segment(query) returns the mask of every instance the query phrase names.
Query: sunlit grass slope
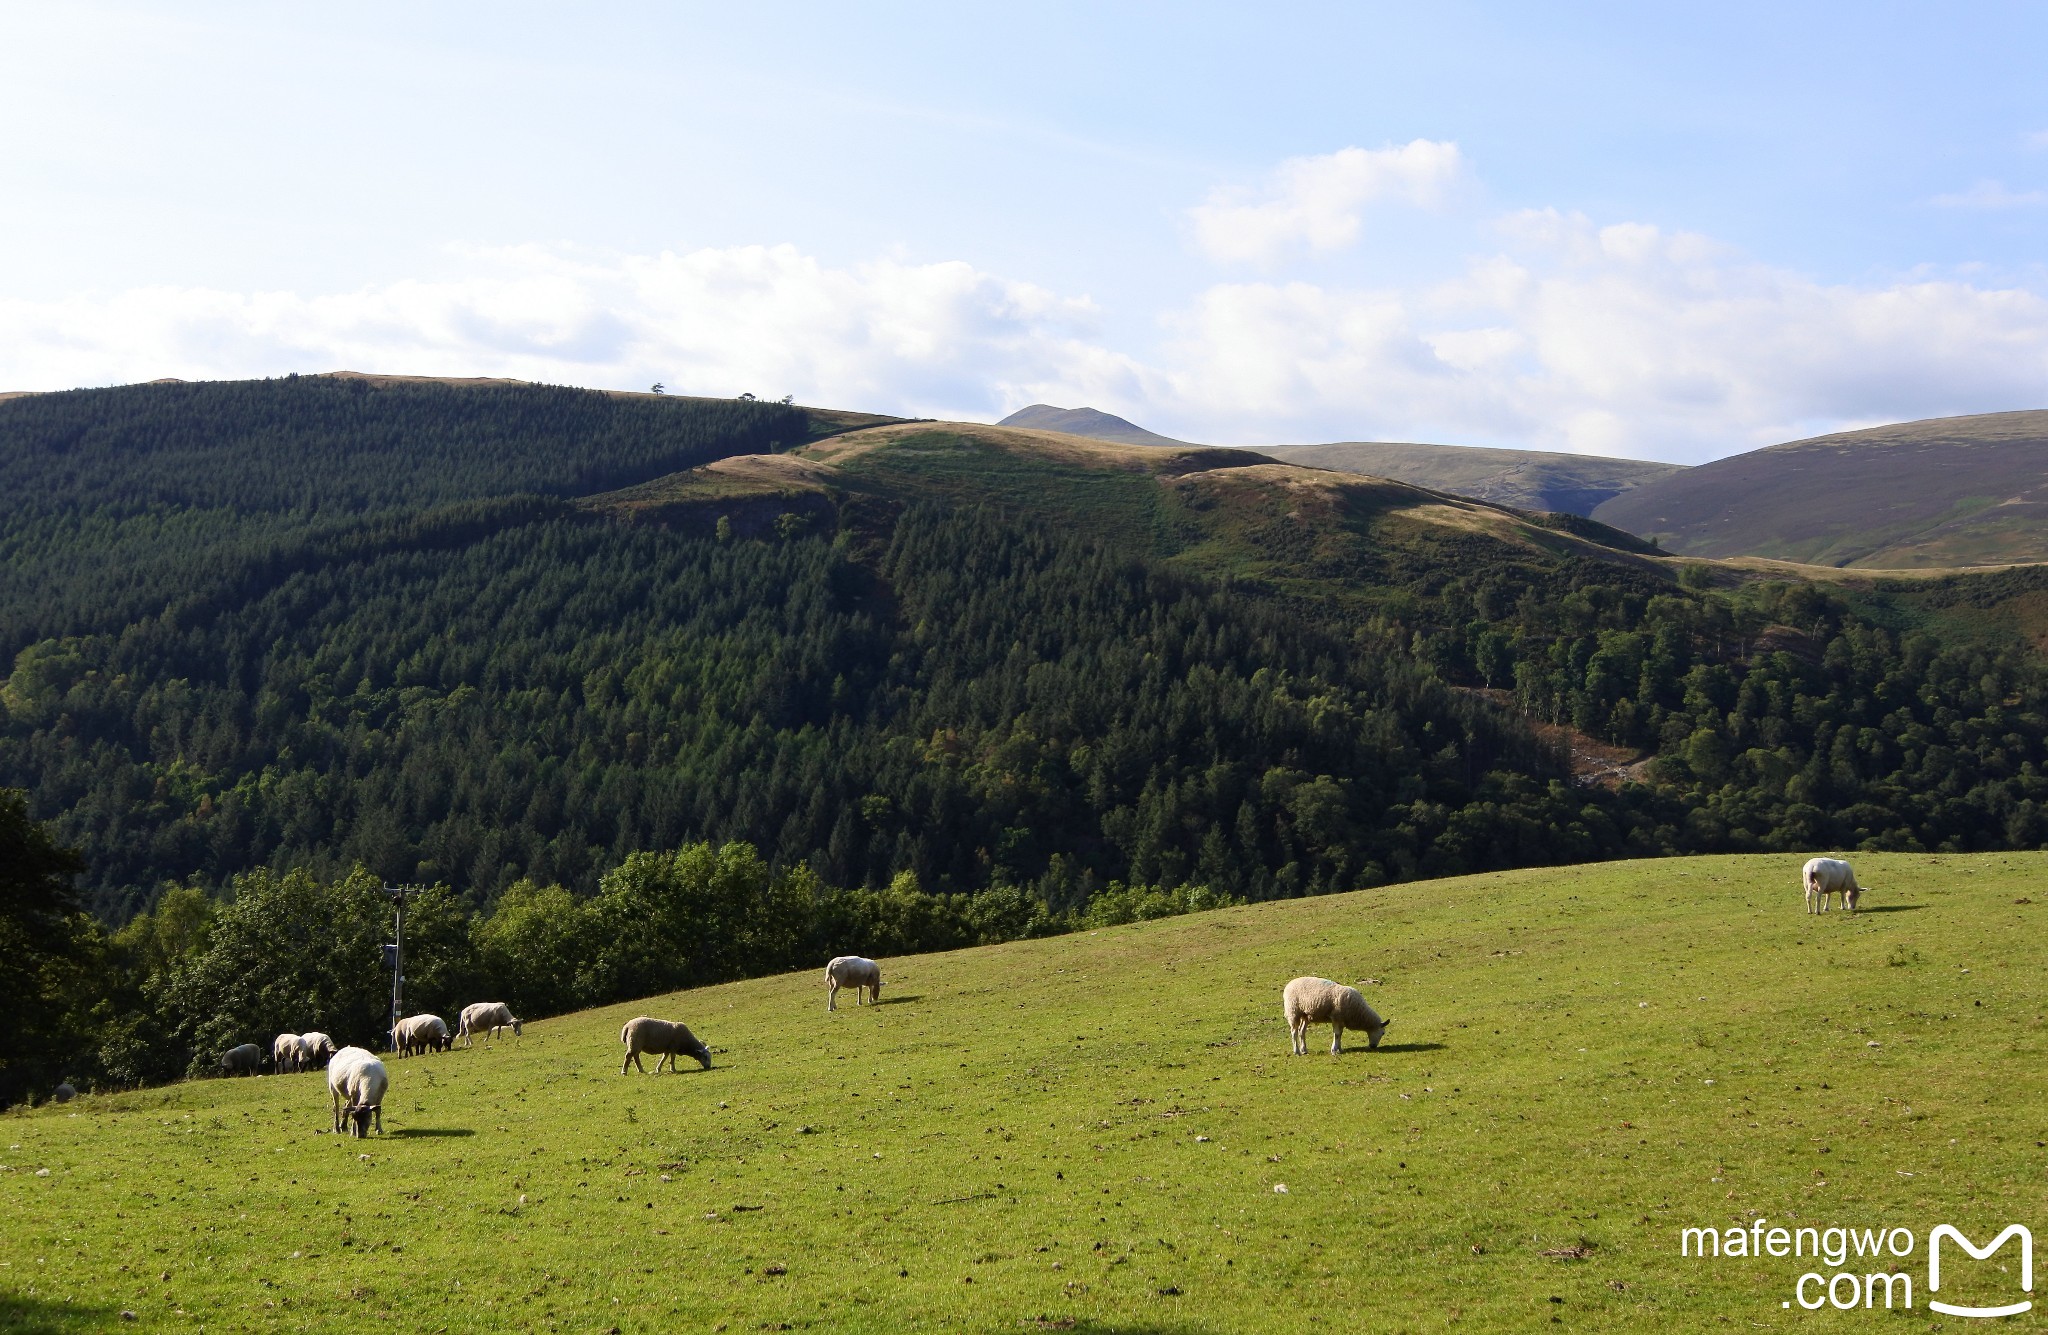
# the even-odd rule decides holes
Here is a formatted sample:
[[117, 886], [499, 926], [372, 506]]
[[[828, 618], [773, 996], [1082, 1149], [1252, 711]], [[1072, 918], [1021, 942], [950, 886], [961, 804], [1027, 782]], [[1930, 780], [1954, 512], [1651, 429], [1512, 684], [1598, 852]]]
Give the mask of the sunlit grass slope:
[[[1532, 1329], [1834, 1328], [1850, 1319], [1780, 1308], [1807, 1262], [1679, 1259], [1678, 1229], [1749, 1222], [1855, 1226], [2042, 1225], [2048, 1078], [2043, 1025], [2048, 856], [1861, 856], [1872, 912], [1803, 915], [1794, 857], [1700, 858], [1499, 874], [1237, 909], [1047, 941], [888, 961], [884, 1005], [827, 1014], [816, 974], [744, 982], [530, 1025], [522, 1042], [395, 1062], [382, 1140], [332, 1137], [320, 1074], [206, 1082], [0, 1117], [0, 1328], [98, 1329], [131, 1309], [144, 1329], [470, 1330], [1037, 1329], [1168, 1331]], [[1305, 972], [1358, 982], [1393, 1024], [1381, 1051], [1290, 1058], [1277, 1000], [1282, 983]], [[639, 1011], [688, 1020], [716, 1049], [715, 1070], [620, 1076], [620, 1023]], [[1970, 1300], [1967, 1275], [1941, 1294]]]

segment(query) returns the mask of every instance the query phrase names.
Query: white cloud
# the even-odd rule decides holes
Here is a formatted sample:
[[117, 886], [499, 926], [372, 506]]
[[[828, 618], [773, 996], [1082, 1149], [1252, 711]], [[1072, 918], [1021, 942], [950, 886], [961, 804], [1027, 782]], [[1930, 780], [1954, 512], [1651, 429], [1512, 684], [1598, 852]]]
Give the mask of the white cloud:
[[835, 269], [787, 245], [599, 258], [533, 246], [466, 256], [461, 276], [434, 282], [410, 281], [341, 294], [249, 293], [159, 287], [51, 303], [0, 300], [0, 361], [10, 388], [46, 388], [167, 377], [216, 378], [347, 368], [399, 373], [493, 375], [630, 389], [661, 380], [678, 393], [794, 395], [813, 403], [877, 406], [923, 415], [983, 414], [1050, 380], [1107, 395], [1133, 375], [1129, 361], [1087, 342], [1096, 315], [1090, 303], [982, 272], [960, 262], [919, 265], [888, 261]]
[[957, 263], [829, 265], [788, 245], [612, 257], [536, 247], [468, 254], [452, 277], [325, 294], [153, 288], [45, 303], [0, 300], [0, 389], [342, 369], [520, 378], [628, 389], [661, 380], [680, 393], [794, 395], [807, 403], [986, 421], [1031, 401], [1093, 405], [1185, 439], [1246, 443], [1379, 438], [1532, 446], [1692, 461], [1871, 421], [2048, 405], [2048, 298], [2038, 291], [1945, 278], [1867, 285], [1830, 284], [1757, 262], [1706, 237], [1540, 209], [1505, 216], [1455, 276], [1382, 288], [1344, 288], [1281, 280], [1212, 284], [1167, 313], [1158, 348], [1125, 347], [1103, 337], [1093, 303]]
[[1937, 207], [1982, 210], [1995, 210], [2039, 207], [2048, 204], [2048, 191], [2036, 190], [2014, 192], [2000, 181], [1984, 178], [1965, 191], [1935, 196], [1930, 202]]
[[1268, 263], [1296, 250], [1331, 251], [1355, 242], [1366, 206], [1386, 199], [1424, 207], [1437, 205], [1464, 174], [1464, 161], [1455, 143], [1417, 139], [1403, 146], [1372, 150], [1350, 147], [1331, 154], [1286, 160], [1275, 171], [1265, 198], [1251, 199], [1241, 192], [1223, 190], [1189, 212], [1199, 246], [1208, 256], [1219, 261]]
[[2025, 289], [1987, 289], [1956, 281], [1917, 281], [1881, 287], [1830, 285], [1749, 260], [1708, 239], [1637, 224], [1600, 227], [1576, 215], [1541, 210], [1501, 220], [1506, 249], [1474, 260], [1456, 280], [1396, 289], [1343, 291], [1297, 282], [1213, 286], [1172, 320], [1173, 344], [1164, 360], [1176, 410], [1153, 428], [1202, 440], [1431, 439], [1697, 460], [1852, 424], [2039, 405], [2048, 400], [2048, 299]]

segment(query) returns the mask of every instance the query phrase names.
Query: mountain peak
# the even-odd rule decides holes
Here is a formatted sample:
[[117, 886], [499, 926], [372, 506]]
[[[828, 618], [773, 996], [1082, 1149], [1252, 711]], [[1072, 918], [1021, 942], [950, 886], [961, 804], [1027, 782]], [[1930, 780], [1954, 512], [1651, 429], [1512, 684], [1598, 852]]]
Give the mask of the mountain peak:
[[1011, 414], [995, 425], [1053, 431], [1130, 444], [1170, 447], [1181, 447], [1191, 443], [1152, 433], [1123, 418], [1088, 407], [1067, 409], [1041, 403], [1030, 405]]

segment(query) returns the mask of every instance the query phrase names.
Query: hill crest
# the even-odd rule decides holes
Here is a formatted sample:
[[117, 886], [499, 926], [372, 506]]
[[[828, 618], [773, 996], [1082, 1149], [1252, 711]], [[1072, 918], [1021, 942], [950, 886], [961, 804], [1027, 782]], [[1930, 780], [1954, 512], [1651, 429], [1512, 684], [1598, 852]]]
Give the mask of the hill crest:
[[1003, 418], [997, 426], [1044, 430], [1129, 444], [1166, 447], [1182, 447], [1192, 443], [1154, 433], [1118, 416], [1088, 407], [1067, 409], [1041, 403], [1030, 405]]
[[1792, 441], [1705, 464], [1614, 497], [1594, 511], [1600, 521], [1655, 540], [1677, 554], [1718, 558], [1756, 556], [1842, 567], [1960, 567], [2048, 560], [2048, 410], [2028, 410], [1912, 421]]

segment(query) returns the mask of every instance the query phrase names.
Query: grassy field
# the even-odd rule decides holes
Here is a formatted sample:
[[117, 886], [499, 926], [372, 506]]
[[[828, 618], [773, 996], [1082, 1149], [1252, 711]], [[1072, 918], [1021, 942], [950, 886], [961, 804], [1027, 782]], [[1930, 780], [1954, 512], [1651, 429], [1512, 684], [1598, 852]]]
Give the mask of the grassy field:
[[[1926, 1328], [1925, 1233], [1945, 1221], [1984, 1242], [2008, 1221], [2043, 1230], [2048, 1118], [2043, 939], [2048, 855], [1860, 856], [1869, 912], [1804, 916], [1792, 857], [1699, 858], [1489, 875], [1217, 912], [1054, 940], [888, 961], [884, 1005], [827, 1014], [816, 974], [757, 980], [532, 1024], [520, 1042], [392, 1063], [383, 1139], [333, 1137], [320, 1074], [197, 1082], [0, 1117], [0, 1329], [745, 1331], [759, 1329], [1188, 1331], [1646, 1329]], [[1912, 1315], [1786, 1309], [1809, 1259], [1680, 1259], [1679, 1228], [1746, 1226], [1759, 1214], [1775, 1225], [1911, 1228]], [[1357, 982], [1393, 1024], [1381, 1050], [1289, 1057], [1278, 989], [1304, 972]], [[618, 1026], [641, 1011], [689, 1021], [717, 1053], [712, 1071], [620, 1076]], [[2010, 1302], [2014, 1275], [1956, 1259], [1941, 1298]]]

